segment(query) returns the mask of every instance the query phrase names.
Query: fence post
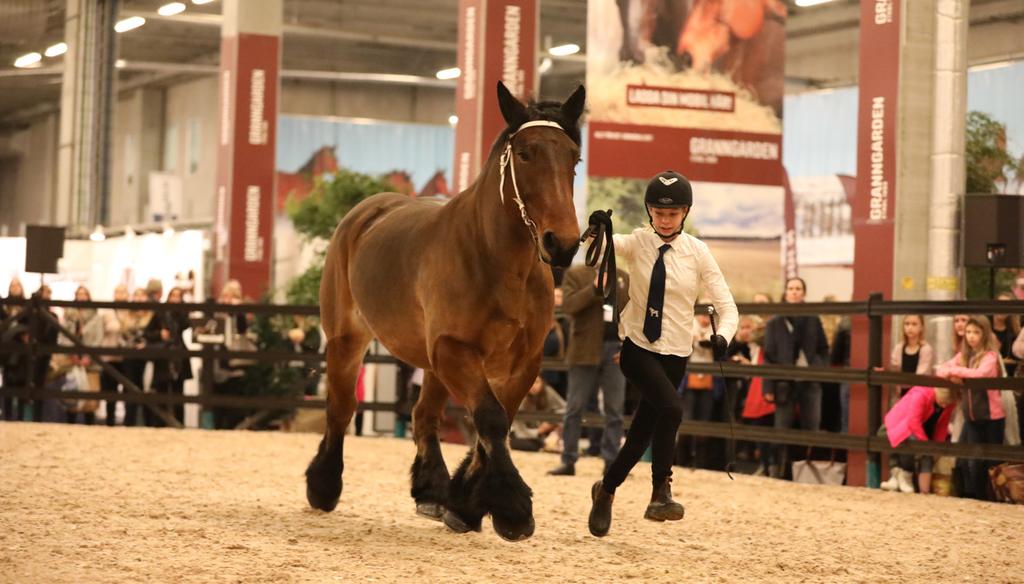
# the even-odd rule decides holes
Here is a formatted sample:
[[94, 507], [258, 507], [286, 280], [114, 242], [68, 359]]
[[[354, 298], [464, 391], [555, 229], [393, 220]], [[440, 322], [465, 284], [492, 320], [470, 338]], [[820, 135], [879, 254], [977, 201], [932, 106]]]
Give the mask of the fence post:
[[[872, 370], [883, 365], [883, 315], [874, 313], [875, 303], [884, 301], [881, 293], [876, 292], [869, 295], [868, 300], [869, 335], [868, 344], [868, 366]], [[876, 436], [881, 423], [881, 401], [882, 385], [868, 385], [868, 401], [867, 426], [868, 436]], [[880, 453], [867, 453], [867, 464], [866, 483], [869, 488], [878, 488], [880, 483]]]
[[[202, 349], [202, 362], [200, 380], [200, 395], [212, 395], [214, 392], [214, 353], [213, 346], [209, 343], [201, 343]], [[199, 428], [214, 429], [214, 425], [212, 408], [208, 408], [204, 406], [200, 409], [199, 424]], [[203, 310], [204, 321], [213, 318], [213, 313], [209, 307], [213, 302], [212, 297], [207, 297], [205, 302], [206, 306]]]
[[[33, 390], [40, 390], [45, 389], [45, 372], [41, 384], [37, 384], [37, 360], [41, 357], [37, 356], [37, 348], [42, 341], [40, 337], [41, 335], [39, 316], [37, 311], [41, 309], [40, 305], [42, 282], [39, 293], [32, 295], [31, 302], [27, 307], [29, 332], [28, 375], [27, 379], [29, 388]], [[27, 405], [31, 402], [33, 422], [41, 422], [44, 403], [43, 399], [19, 399], [19, 418], [24, 422], [27, 411]]]

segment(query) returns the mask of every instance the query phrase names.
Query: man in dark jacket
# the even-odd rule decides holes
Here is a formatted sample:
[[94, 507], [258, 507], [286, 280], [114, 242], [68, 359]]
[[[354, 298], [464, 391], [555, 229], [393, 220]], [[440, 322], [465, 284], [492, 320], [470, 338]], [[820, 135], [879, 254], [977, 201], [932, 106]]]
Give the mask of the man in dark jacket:
[[567, 402], [562, 434], [563, 442], [562, 464], [548, 473], [552, 475], [574, 475], [579, 453], [578, 445], [582, 423], [582, 415], [588, 403], [599, 387], [603, 393], [605, 425], [602, 439], [601, 454], [606, 466], [616, 457], [624, 434], [622, 414], [625, 392], [625, 379], [618, 364], [621, 342], [617, 328], [613, 321], [613, 310], [621, 311], [628, 299], [628, 275], [623, 270], [618, 272], [617, 309], [607, 306], [598, 289], [597, 270], [586, 266], [573, 266], [566, 271], [562, 286], [563, 294], [562, 311], [572, 317], [571, 336], [566, 357], [569, 367]]
[[[791, 366], [814, 367], [827, 367], [829, 363], [829, 346], [822, 322], [818, 316], [788, 316], [780, 315], [771, 319], [766, 326], [764, 351], [766, 363]], [[765, 400], [776, 404], [774, 427], [788, 429], [792, 427], [796, 416], [796, 407], [799, 403], [801, 429], [815, 431], [820, 430], [822, 397], [822, 386], [816, 382], [772, 380], [765, 379], [763, 389]], [[784, 303], [803, 303], [806, 292], [806, 285], [801, 278], [791, 278], [787, 281]], [[781, 478], [786, 468], [785, 446], [779, 446], [769, 473], [773, 478]]]

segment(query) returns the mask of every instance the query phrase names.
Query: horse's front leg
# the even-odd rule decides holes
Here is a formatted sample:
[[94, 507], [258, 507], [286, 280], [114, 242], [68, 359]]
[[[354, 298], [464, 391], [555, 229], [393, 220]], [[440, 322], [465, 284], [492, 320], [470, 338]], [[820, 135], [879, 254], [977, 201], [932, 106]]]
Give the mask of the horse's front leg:
[[483, 360], [477, 349], [453, 339], [444, 337], [435, 344], [435, 370], [447, 386], [463, 399], [472, 414], [478, 437], [477, 442], [452, 478], [444, 521], [448, 527], [456, 531], [479, 530], [482, 517], [490, 512], [496, 532], [504, 539], [516, 541], [531, 537], [535, 526], [532, 511], [532, 493], [512, 462], [508, 446], [508, 436], [511, 417], [488, 383], [484, 371]]

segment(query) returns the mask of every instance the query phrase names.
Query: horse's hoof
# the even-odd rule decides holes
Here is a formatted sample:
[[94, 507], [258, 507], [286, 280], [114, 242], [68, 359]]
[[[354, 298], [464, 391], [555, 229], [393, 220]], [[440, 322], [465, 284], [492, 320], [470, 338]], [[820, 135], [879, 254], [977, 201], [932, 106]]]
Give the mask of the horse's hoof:
[[466, 533], [470, 531], [480, 531], [479, 527], [474, 528], [466, 523], [457, 515], [450, 510], [446, 510], [443, 514], [442, 520], [447, 528], [456, 533]]
[[317, 489], [312, 482], [307, 482], [307, 500], [313, 508], [321, 510], [325, 512], [332, 512], [336, 507], [340, 498], [340, 489], [329, 489], [332, 493], [324, 493], [322, 489]]
[[528, 517], [528, 521], [521, 525], [516, 525], [499, 520], [497, 517], [492, 516], [492, 524], [496, 532], [502, 539], [513, 542], [520, 541], [527, 539], [533, 535], [535, 528], [535, 522], [533, 517]]
[[445, 513], [445, 509], [444, 506], [438, 503], [416, 503], [416, 511], [417, 515], [436, 521], [441, 521]]

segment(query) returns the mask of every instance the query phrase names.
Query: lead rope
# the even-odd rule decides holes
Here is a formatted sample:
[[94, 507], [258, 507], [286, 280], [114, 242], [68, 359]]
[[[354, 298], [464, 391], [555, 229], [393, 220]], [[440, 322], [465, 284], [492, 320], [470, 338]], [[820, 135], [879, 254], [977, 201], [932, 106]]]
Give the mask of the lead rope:
[[[730, 471], [735, 467], [735, 453], [734, 418], [734, 408], [735, 404], [728, 399], [729, 394], [732, 393], [729, 389], [727, 380], [724, 373], [724, 368], [721, 361], [718, 361], [723, 382], [726, 384], [727, 402], [727, 407], [729, 415], [730, 431], [730, 439], [732, 443], [732, 450], [730, 453], [730, 460], [726, 465], [725, 469], [730, 480], [735, 480]], [[716, 312], [714, 306], [708, 305], [707, 310], [711, 323], [713, 335], [717, 335], [717, 326], [715, 320], [715, 316]]]
[[590, 267], [598, 266], [598, 291], [600, 295], [611, 303], [613, 311], [613, 323], [617, 328], [619, 320], [619, 315], [617, 303], [617, 271], [615, 259], [613, 232], [611, 217], [613, 211], [607, 210], [607, 218], [601, 217], [592, 218], [587, 229], [580, 238], [580, 242], [585, 243], [593, 234], [594, 240], [590, 245], [586, 254], [586, 265]]

